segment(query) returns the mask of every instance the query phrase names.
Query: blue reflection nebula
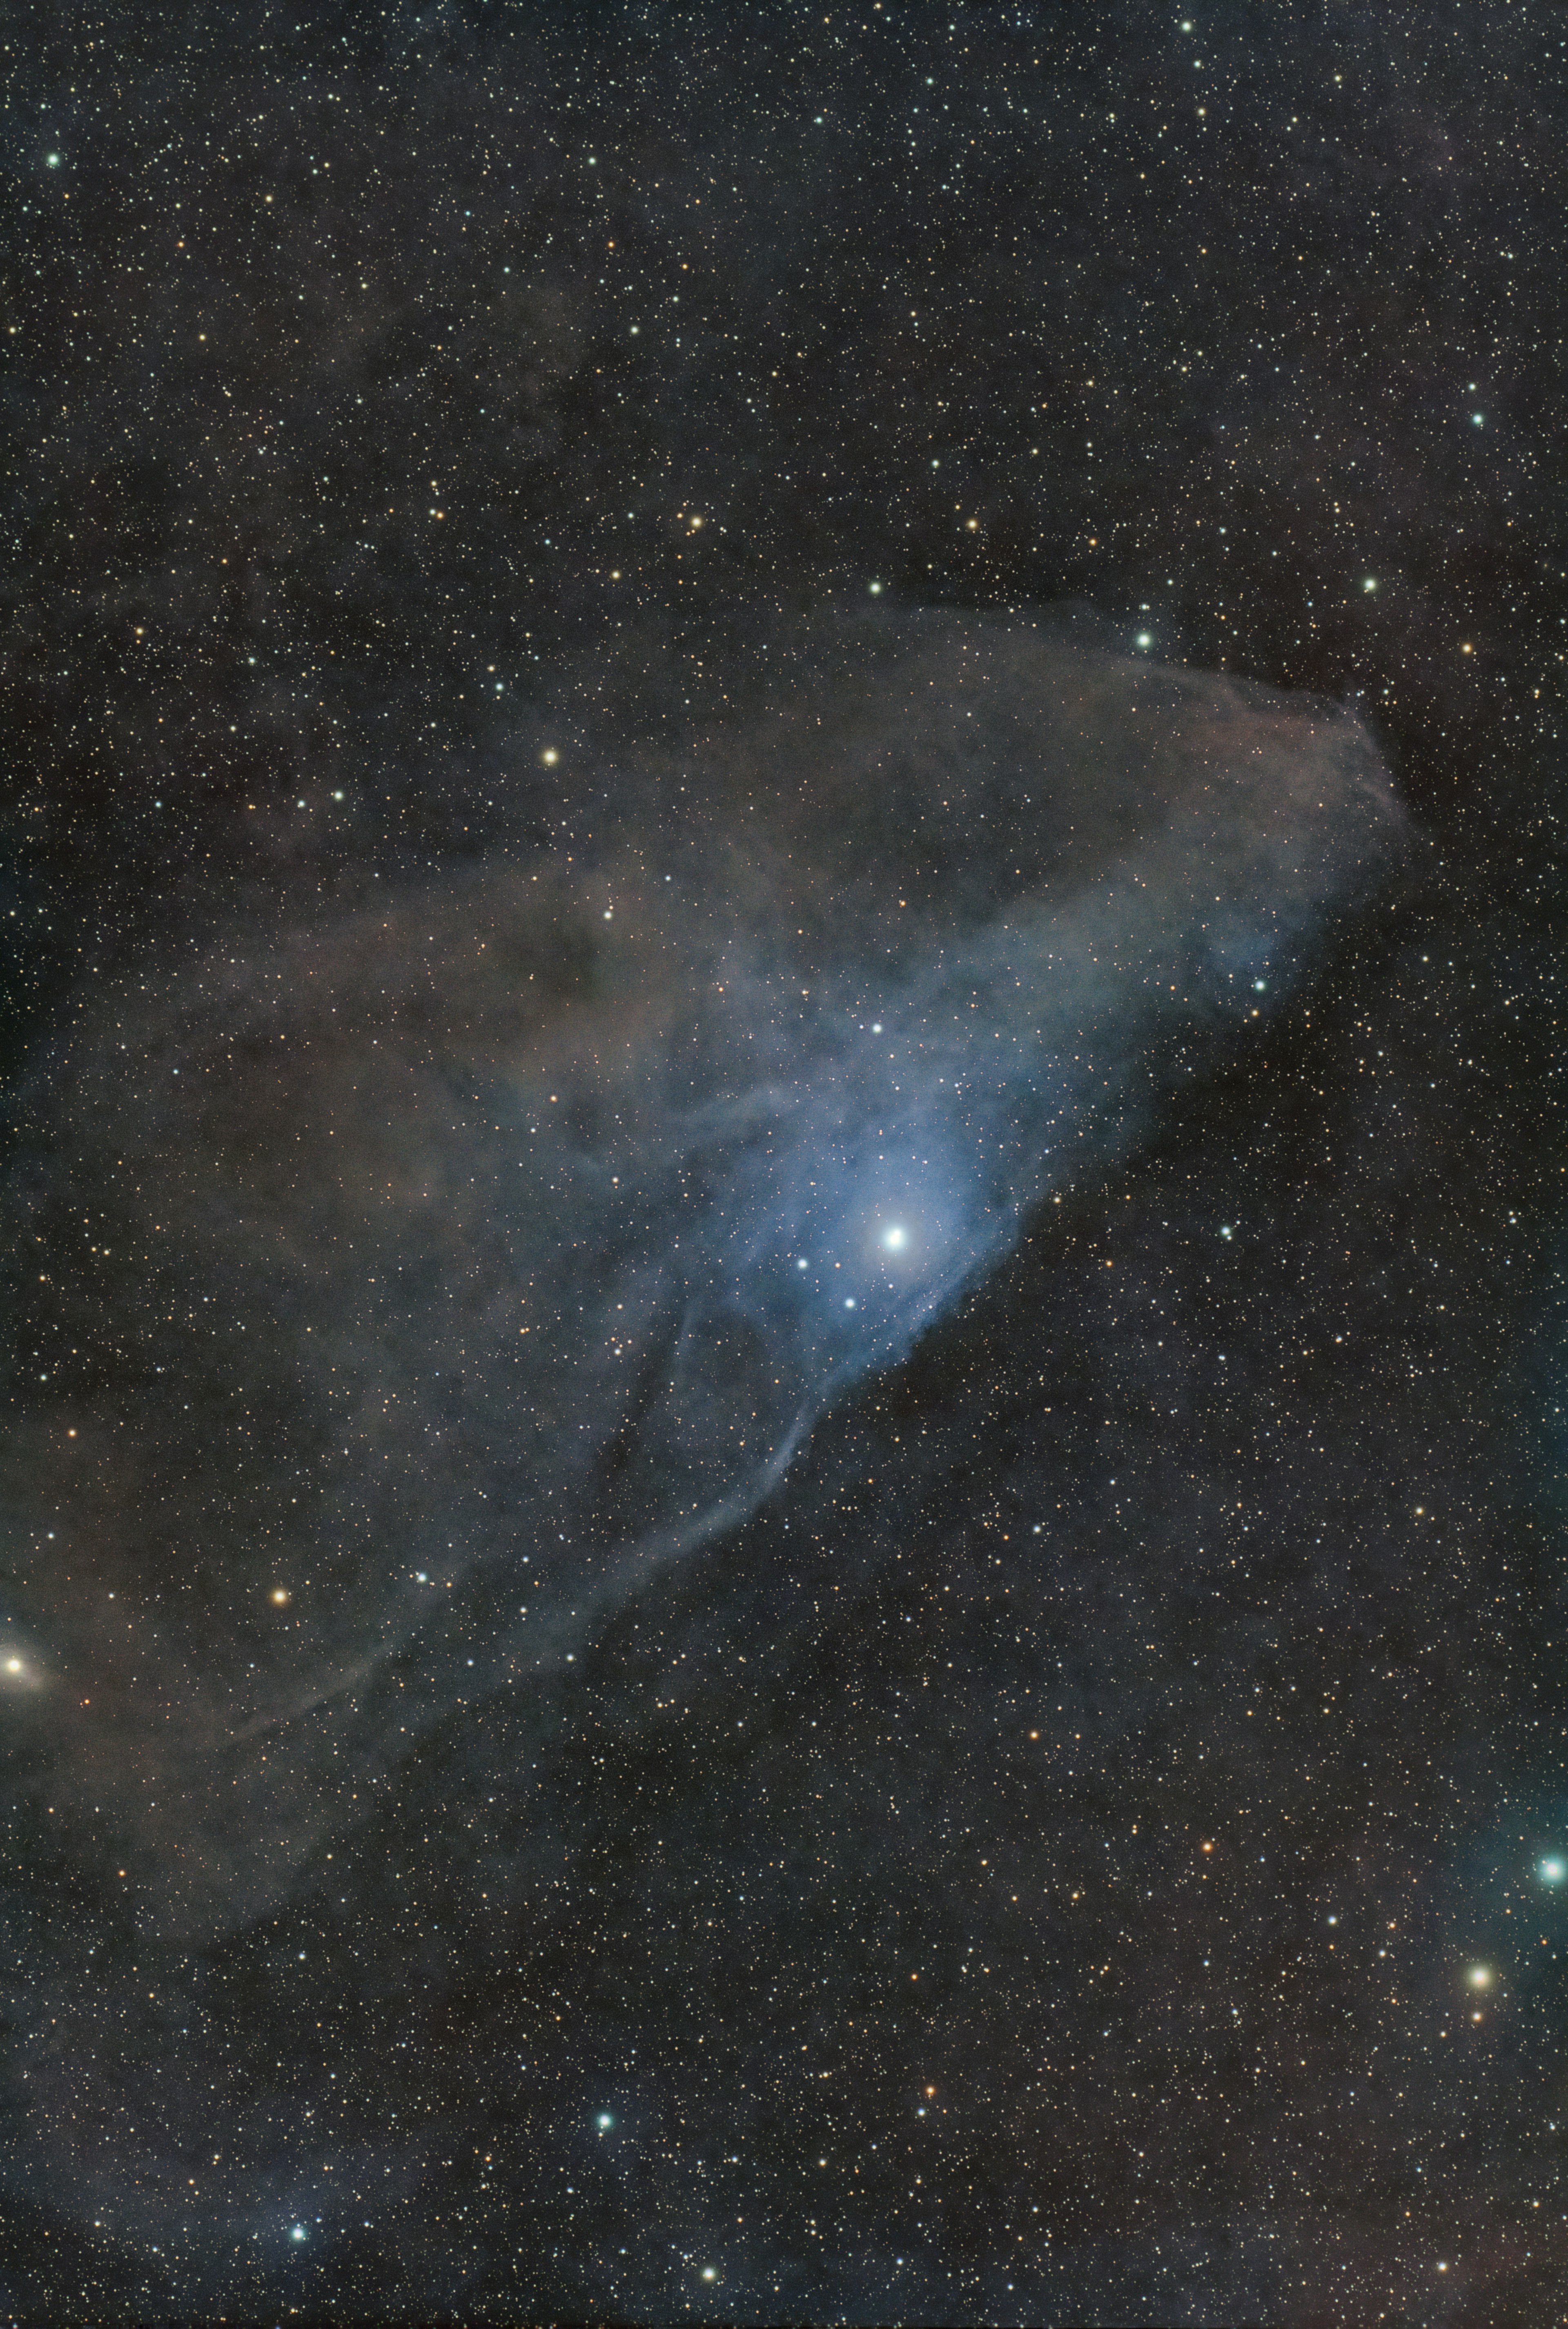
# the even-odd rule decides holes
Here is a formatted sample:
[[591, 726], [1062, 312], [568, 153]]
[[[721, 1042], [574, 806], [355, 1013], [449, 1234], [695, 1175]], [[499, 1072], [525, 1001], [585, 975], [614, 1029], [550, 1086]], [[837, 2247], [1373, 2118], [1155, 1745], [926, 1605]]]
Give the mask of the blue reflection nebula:
[[[1083, 646], [1035, 623], [944, 616], [816, 630], [785, 670], [675, 762], [632, 723], [609, 745], [592, 834], [518, 851], [436, 888], [374, 883], [346, 908], [265, 915], [170, 982], [110, 998], [96, 1066], [71, 1085], [58, 1153], [118, 1160], [111, 1202], [143, 1209], [104, 1241], [158, 1257], [158, 1277], [127, 1288], [122, 1332], [153, 1358], [136, 1397], [138, 1462], [225, 1585], [133, 1653], [138, 1676], [161, 1664], [187, 1837], [221, 1826], [214, 1889], [244, 1899], [233, 1860], [253, 1830], [263, 1891], [316, 1832], [316, 1759], [355, 1769], [476, 1693], [572, 1670], [590, 1630], [764, 1496], [836, 1391], [906, 1354], [921, 1331], [1014, 1245], [1032, 1205], [1138, 1137], [1206, 1066], [1260, 1036], [1401, 838], [1402, 818], [1370, 739], [1344, 711]], [[43, 1410], [16, 1434], [27, 1491], [128, 1572], [143, 1556], [109, 1472], [51, 1486], [58, 1463]], [[276, 1491], [237, 1506], [190, 1416], [190, 1384], [258, 1420]], [[111, 1767], [114, 1687], [79, 1711], [84, 1766]], [[109, 1671], [134, 1652], [99, 1627], [82, 1651]], [[288, 1754], [252, 1747], [291, 1720]]]

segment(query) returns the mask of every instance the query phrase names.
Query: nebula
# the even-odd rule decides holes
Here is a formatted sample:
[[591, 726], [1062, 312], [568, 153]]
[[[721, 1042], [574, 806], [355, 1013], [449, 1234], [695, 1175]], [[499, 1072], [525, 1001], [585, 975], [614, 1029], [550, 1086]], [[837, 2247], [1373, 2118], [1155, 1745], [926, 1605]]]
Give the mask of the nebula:
[[1345, 710], [1085, 646], [1044, 622], [932, 614], [798, 628], [685, 752], [630, 721], [586, 747], [555, 839], [426, 880], [367, 880], [330, 907], [272, 896], [203, 951], [84, 995], [50, 1063], [35, 1133], [10, 1183], [14, 1398], [4, 1495], [16, 1546], [5, 1683], [41, 1786], [84, 1808], [109, 1807], [156, 1881], [146, 1915], [168, 1933], [199, 1937], [271, 1898], [426, 1722], [575, 1661], [596, 1627], [769, 1492], [837, 1390], [889, 1364], [1015, 1240], [1030, 1208], [1145, 1132], [1175, 1089], [1259, 1033], [1403, 840], [1403, 819], [1372, 740]]

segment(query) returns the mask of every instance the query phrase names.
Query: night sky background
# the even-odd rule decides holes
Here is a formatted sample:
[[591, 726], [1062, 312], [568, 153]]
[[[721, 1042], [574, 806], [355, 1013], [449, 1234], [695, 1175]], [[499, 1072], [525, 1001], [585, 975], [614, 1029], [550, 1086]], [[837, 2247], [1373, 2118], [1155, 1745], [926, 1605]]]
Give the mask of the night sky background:
[[[1338, 2323], [1558, 2320], [1568, 2299], [1568, 1701], [1563, 1585], [1568, 1164], [1561, 1127], [1565, 561], [1563, 208], [1568, 10], [1519, 5], [552, 7], [14, 8], [5, 27], [5, 1353], [0, 2303], [18, 2315]], [[1299, 737], [1290, 781], [1380, 761], [1393, 789], [1365, 848], [1330, 799], [1323, 877], [1260, 1002], [1176, 1032], [1095, 988], [1097, 1082], [1068, 1155], [976, 1100], [1013, 1226], [852, 1362], [809, 1362], [787, 1465], [718, 1448], [797, 1327], [760, 1278], [665, 1438], [563, 1320], [692, 1250], [750, 1258], [762, 1209], [729, 1160], [676, 1188], [675, 1062], [728, 1108], [740, 1042], [722, 958], [874, 1011], [880, 980], [951, 980], [1089, 837], [1103, 878], [1173, 899], [1160, 704], [1175, 735]], [[596, 1014], [667, 1096], [625, 1152], [644, 1207], [616, 1264], [587, 1259], [612, 1143], [580, 1056], [551, 1146], [493, 1155], [555, 1101], [492, 1062]], [[757, 972], [747, 1025], [812, 1141], [851, 1070]], [[1111, 773], [1038, 708], [1068, 672], [1145, 721]], [[1215, 896], [1263, 913], [1277, 879], [1240, 812], [1206, 844]], [[1018, 735], [951, 789], [968, 655]], [[507, 1270], [553, 1291], [531, 1361], [494, 1308]], [[702, 1511], [642, 1577], [595, 1565], [647, 1523]], [[517, 1650], [524, 1558], [545, 1564], [541, 1653]], [[850, 1186], [826, 1132], [815, 1237]], [[625, 925], [653, 932], [636, 976], [606, 969]]]

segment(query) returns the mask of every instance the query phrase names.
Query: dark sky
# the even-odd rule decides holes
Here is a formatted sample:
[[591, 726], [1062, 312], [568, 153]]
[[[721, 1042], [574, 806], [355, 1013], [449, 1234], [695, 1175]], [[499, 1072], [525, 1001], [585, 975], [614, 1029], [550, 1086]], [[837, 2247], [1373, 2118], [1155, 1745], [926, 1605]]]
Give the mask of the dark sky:
[[1530, 2323], [1556, 2318], [1568, 2277], [1563, 1435], [1561, 694], [1568, 642], [1563, 474], [1561, 6], [854, 7], [22, 8], [6, 27], [5, 1161], [0, 1714], [6, 1747], [0, 2298], [19, 2317]]

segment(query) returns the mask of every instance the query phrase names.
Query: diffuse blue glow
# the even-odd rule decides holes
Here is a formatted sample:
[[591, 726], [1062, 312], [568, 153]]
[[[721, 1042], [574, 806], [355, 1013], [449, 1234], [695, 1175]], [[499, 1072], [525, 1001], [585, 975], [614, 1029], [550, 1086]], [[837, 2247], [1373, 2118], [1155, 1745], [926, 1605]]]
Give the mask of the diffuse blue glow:
[[[189, 1279], [193, 1344], [143, 1393], [138, 1433], [201, 1510], [205, 1451], [190, 1449], [187, 1380], [279, 1386], [279, 1435], [316, 1433], [328, 1452], [304, 1502], [291, 1476], [259, 1530], [239, 1514], [221, 1553], [245, 1627], [220, 1650], [137, 1644], [138, 1674], [168, 1659], [168, 1752], [209, 1781], [231, 1851], [249, 1793], [306, 1849], [316, 1800], [302, 1777], [297, 1823], [278, 1815], [285, 1759], [260, 1769], [246, 1743], [289, 1716], [395, 1746], [428, 1711], [576, 1663], [591, 1627], [766, 1495], [834, 1392], [907, 1353], [917, 1335], [1014, 1243], [1031, 1205], [1136, 1137], [1208, 1061], [1256, 1032], [1308, 967], [1323, 921], [1355, 900], [1400, 834], [1400, 818], [1366, 735], [1346, 715], [1053, 641], [1029, 626], [938, 618], [853, 635], [685, 774], [710, 808], [697, 849], [624, 811], [612, 863], [556, 873], [549, 859], [505, 864], [439, 894], [412, 889], [265, 941], [231, 939], [200, 970], [146, 1004], [116, 1000], [101, 1075], [73, 1085], [71, 1152], [113, 1156], [157, 1215], [123, 1233]], [[299, 1576], [286, 1639], [265, 1610]]]

